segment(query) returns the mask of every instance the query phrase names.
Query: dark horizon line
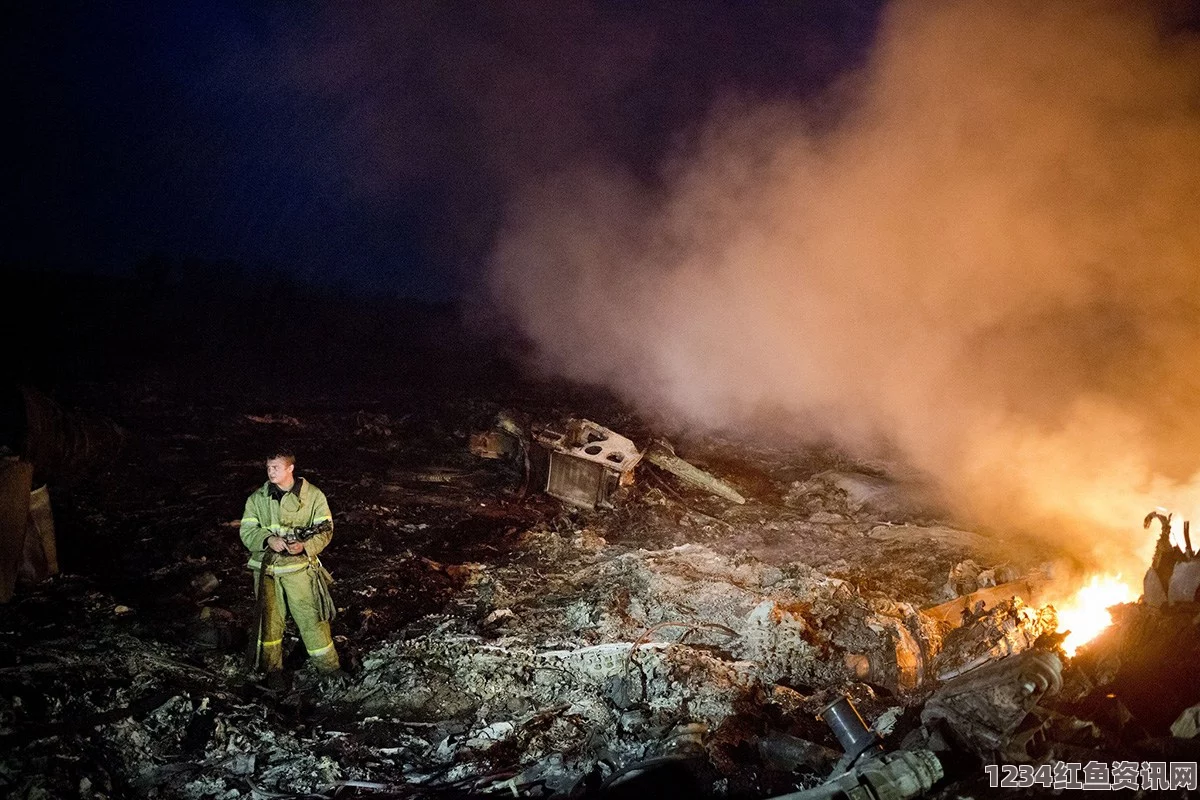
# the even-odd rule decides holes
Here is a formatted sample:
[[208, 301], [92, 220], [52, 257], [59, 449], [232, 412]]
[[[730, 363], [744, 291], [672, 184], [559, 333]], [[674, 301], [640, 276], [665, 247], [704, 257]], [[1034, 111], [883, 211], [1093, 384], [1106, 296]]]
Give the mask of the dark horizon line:
[[464, 300], [461, 292], [450, 293], [430, 292], [414, 293], [391, 287], [377, 279], [362, 282], [321, 280], [319, 274], [270, 263], [241, 261], [233, 258], [172, 257], [155, 254], [120, 268], [97, 265], [93, 267], [68, 262], [3, 261], [0, 270], [9, 277], [7, 282], [67, 280], [100, 284], [116, 287], [124, 284], [132, 288], [140, 284], [149, 287], [177, 289], [186, 286], [189, 280], [198, 280], [201, 286], [211, 286], [215, 281], [230, 282], [237, 285], [283, 284], [295, 289], [315, 289], [339, 299], [399, 301], [430, 308], [454, 308]]

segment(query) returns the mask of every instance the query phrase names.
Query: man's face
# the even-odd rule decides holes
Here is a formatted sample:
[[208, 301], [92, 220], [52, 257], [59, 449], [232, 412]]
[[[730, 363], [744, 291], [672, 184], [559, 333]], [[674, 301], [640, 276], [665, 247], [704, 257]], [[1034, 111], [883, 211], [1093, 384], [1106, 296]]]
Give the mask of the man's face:
[[290, 463], [286, 460], [281, 458], [273, 458], [266, 461], [268, 479], [273, 484], [282, 489], [290, 488], [293, 483], [293, 478], [294, 464]]

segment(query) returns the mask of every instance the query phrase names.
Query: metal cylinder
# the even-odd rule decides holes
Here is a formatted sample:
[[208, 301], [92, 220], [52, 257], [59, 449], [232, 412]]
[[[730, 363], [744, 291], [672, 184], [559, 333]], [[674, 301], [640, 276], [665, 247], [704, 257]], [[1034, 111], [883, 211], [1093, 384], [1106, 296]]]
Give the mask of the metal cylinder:
[[27, 548], [33, 548], [36, 553], [40, 553], [40, 564], [44, 568], [42, 572], [34, 576], [35, 580], [59, 574], [55, 525], [48, 487], [43, 485], [31, 491], [29, 522], [27, 527], [26, 542]]
[[819, 717], [824, 720], [840, 743], [847, 756], [853, 758], [873, 747], [878, 747], [876, 734], [865, 723], [848, 697], [843, 696], [829, 704], [820, 712]]
[[872, 798], [876, 800], [904, 800], [925, 795], [944, 775], [941, 763], [933, 752], [925, 750], [895, 752], [869, 759], [858, 767], [815, 788], [779, 796], [772, 800], [845, 800], [849, 798]]
[[0, 459], [0, 604], [9, 602], [15, 590], [18, 570], [23, 555], [29, 514], [33, 468], [31, 464], [15, 459]]

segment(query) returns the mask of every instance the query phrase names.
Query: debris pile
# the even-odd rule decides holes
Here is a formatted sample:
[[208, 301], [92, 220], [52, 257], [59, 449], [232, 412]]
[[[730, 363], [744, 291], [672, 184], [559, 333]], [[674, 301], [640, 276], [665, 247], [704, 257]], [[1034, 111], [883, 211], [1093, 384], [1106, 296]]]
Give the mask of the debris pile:
[[[983, 785], [987, 763], [1180, 759], [1195, 740], [1200, 694], [1187, 671], [1200, 649], [1195, 610], [1187, 603], [1123, 606], [1111, 631], [1069, 660], [1061, 649], [1055, 610], [1039, 603], [1054, 566], [1022, 559], [992, 537], [953, 527], [915, 482], [830, 454], [759, 450], [709, 440], [676, 449], [640, 427], [632, 439], [581, 417], [546, 425], [470, 401], [441, 404], [433, 417], [402, 408], [255, 410], [205, 438], [179, 433], [187, 409], [154, 398], [140, 427], [160, 426], [153, 452], [183, 451], [224, 478], [188, 484], [209, 505], [117, 504], [107, 498], [163, 491], [137, 451], [109, 477], [68, 495], [66, 528], [88, 527], [109, 557], [106, 573], [87, 572], [76, 541], [63, 540], [64, 574], [16, 596], [0, 629], [0, 789], [11, 796], [226, 798], [505, 793], [536, 798], [641, 793], [657, 769], [668, 769], [700, 796], [817, 797], [870, 789], [870, 797], [952, 796]], [[330, 681], [298, 669], [291, 690], [268, 690], [240, 666], [251, 598], [230, 516], [260, 467], [238, 455], [283, 426], [319, 455], [337, 525], [335, 541], [322, 557], [337, 578], [335, 634], [352, 674]], [[287, 665], [301, 668], [304, 654], [292, 636]], [[486, 415], [496, 423], [482, 431], [466, 422]]]

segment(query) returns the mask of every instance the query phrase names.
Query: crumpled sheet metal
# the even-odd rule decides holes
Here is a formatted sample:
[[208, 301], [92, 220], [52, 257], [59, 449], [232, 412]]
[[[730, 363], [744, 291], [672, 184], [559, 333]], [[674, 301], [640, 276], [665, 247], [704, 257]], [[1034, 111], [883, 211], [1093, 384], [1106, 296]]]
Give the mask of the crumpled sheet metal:
[[947, 634], [935, 664], [938, 680], [947, 681], [997, 659], [1029, 650], [1043, 633], [1053, 633], [1057, 628], [1057, 615], [1052, 607], [1035, 608], [1014, 597], [1007, 601], [998, 603], [984, 613], [969, 620], [961, 627]]
[[921, 713], [921, 722], [929, 728], [941, 724], [953, 737], [981, 755], [1003, 752], [1009, 757], [1020, 756], [1009, 749], [1012, 739], [1031, 710], [1035, 708], [1043, 697], [1056, 695], [1062, 689], [1062, 663], [1055, 654], [1041, 650], [1032, 650], [982, 666], [947, 682], [930, 697]]
[[1167, 595], [1168, 603], [1187, 602], [1193, 602], [1200, 590], [1200, 558], [1177, 564], [1172, 573]]

